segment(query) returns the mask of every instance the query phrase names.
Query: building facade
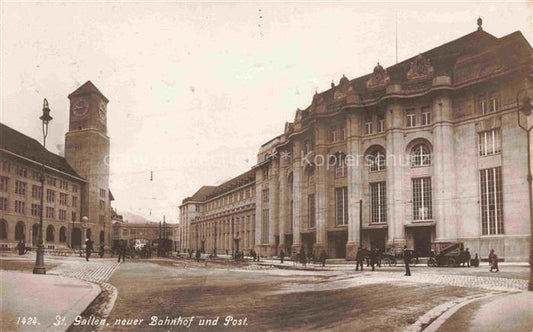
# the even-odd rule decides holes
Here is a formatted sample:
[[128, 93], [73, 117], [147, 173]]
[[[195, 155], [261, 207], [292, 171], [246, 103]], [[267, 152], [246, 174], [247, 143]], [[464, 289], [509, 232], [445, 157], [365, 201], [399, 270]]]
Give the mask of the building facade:
[[248, 252], [255, 248], [256, 238], [255, 215], [256, 198], [255, 179], [255, 171], [251, 170], [216, 187], [209, 186], [203, 187], [193, 196], [185, 199], [180, 207], [180, 217], [182, 228], [182, 250], [192, 249], [211, 254], [224, 253], [232, 253], [244, 251]]
[[[69, 96], [70, 102], [70, 127], [65, 139], [65, 158], [50, 152], [37, 141], [7, 126], [0, 124], [0, 245], [6, 248], [13, 248], [21, 239], [29, 246], [36, 246], [38, 237], [41, 195], [44, 195], [43, 237], [45, 248], [78, 248], [84, 245], [85, 238], [90, 237], [97, 244], [111, 245], [111, 202], [114, 198], [109, 190], [109, 139], [106, 135], [106, 105], [108, 101], [89, 80]], [[45, 177], [44, 194], [41, 190], [39, 179], [44, 170]]]
[[517, 96], [532, 84], [532, 49], [519, 31], [498, 39], [483, 30], [479, 19], [477, 31], [387, 68], [378, 64], [370, 74], [351, 80], [344, 76], [328, 90], [314, 95], [307, 109], [297, 110], [294, 121], [286, 124], [282, 134], [260, 147], [255, 173], [255, 248], [261, 255], [277, 255], [281, 249], [293, 253], [302, 248], [316, 254], [325, 249], [330, 257], [354, 259], [359, 247], [386, 249], [407, 246], [419, 256], [429, 256], [433, 242], [463, 241], [472, 253], [485, 257], [492, 248], [507, 261], [528, 260], [531, 233], [529, 216], [527, 170], [527, 135], [518, 127]]
[[139, 223], [133, 223], [123, 219], [121, 216], [118, 215], [113, 217], [112, 236], [113, 248], [117, 248], [119, 243], [124, 242], [131, 246], [148, 245], [152, 247], [160, 239], [167, 239], [172, 241], [172, 250], [176, 251], [179, 247], [179, 224], [175, 223], [163, 223], [150, 221]]

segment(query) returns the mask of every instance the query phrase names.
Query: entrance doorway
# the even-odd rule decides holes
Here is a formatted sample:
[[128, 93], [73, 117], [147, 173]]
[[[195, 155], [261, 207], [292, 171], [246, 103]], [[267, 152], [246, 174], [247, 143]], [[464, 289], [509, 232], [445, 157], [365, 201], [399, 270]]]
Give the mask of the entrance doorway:
[[387, 229], [375, 229], [369, 231], [370, 245], [370, 249], [372, 250], [376, 249], [380, 251], [381, 252], [385, 252], [386, 245]]
[[414, 253], [415, 257], [429, 257], [431, 252], [431, 228], [427, 227], [421, 227], [414, 230], [413, 231]]
[[337, 231], [333, 232], [328, 232], [328, 256], [331, 258], [346, 258], [346, 247], [348, 235], [348, 231]]

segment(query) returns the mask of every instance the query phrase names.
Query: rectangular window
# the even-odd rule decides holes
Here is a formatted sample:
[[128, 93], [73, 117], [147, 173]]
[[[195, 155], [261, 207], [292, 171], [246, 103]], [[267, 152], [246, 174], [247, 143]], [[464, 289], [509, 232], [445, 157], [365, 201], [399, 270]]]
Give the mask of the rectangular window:
[[67, 199], [68, 195], [64, 193], [60, 193], [59, 196], [59, 204], [62, 205], [66, 206], [67, 204]]
[[200, 212], [200, 205], [195, 205], [195, 210], [196, 212]]
[[348, 202], [347, 187], [335, 188], [336, 210], [336, 225], [348, 225]]
[[31, 215], [34, 216], [40, 216], [40, 205], [38, 204], [31, 204]]
[[77, 215], [75, 211], [72, 211], [71, 214], [71, 220], [74, 222], [76, 222]]
[[76, 208], [78, 204], [78, 197], [76, 196], [72, 196], [72, 207]]
[[346, 139], [346, 129], [343, 125], [340, 129], [340, 141], [345, 141]]
[[18, 166], [17, 164], [17, 172], [16, 172], [18, 176], [23, 177], [27, 177], [27, 169], [26, 167]]
[[42, 188], [38, 185], [32, 185], [32, 198], [41, 198], [42, 192]]
[[266, 189], [262, 190], [262, 202], [265, 203], [269, 203], [269, 189]]
[[267, 165], [264, 169], [263, 167], [263, 179], [267, 180], [269, 175], [269, 170]]
[[385, 129], [385, 119], [384, 115], [379, 115], [378, 118], [378, 126], [377, 131], [380, 133], [384, 131]]
[[480, 94], [477, 98], [478, 111], [482, 114], [484, 114], [488, 113], [488, 103], [487, 96], [484, 92], [483, 94]]
[[337, 130], [336, 126], [332, 126], [329, 131], [330, 142], [333, 143], [337, 141]]
[[61, 180], [60, 179], [59, 184], [60, 189], [68, 190], [68, 182], [66, 181]]
[[53, 219], [55, 214], [54, 208], [52, 207], [46, 207], [46, 218], [48, 218]]
[[309, 228], [314, 228], [316, 224], [316, 211], [315, 200], [315, 196], [314, 194], [310, 194], [309, 196], [308, 194], [308, 224]]
[[423, 221], [432, 219], [432, 200], [431, 177], [426, 177], [424, 178], [416, 178], [412, 179], [413, 197], [413, 221]]
[[6, 161], [2, 161], [2, 170], [5, 172], [9, 173], [10, 171], [10, 163]]
[[25, 203], [24, 201], [20, 201], [16, 200], [15, 203], [15, 212], [21, 214], [25, 214]]
[[58, 212], [58, 219], [60, 220], [64, 220], [68, 219], [66, 217], [66, 210], [64, 210], [60, 209]]
[[410, 109], [406, 110], [406, 126], [408, 127], [412, 127], [416, 126], [416, 120], [415, 109]]
[[26, 182], [16, 181], [15, 186], [15, 193], [21, 195], [25, 195], [26, 193]]
[[47, 189], [47, 194], [46, 199], [47, 197], [47, 202], [55, 202], [55, 191], [51, 190], [52, 189]]
[[47, 185], [54, 186], [56, 186], [56, 179], [52, 177], [47, 177], [46, 181], [47, 183]]
[[494, 129], [478, 133], [479, 147], [479, 155], [484, 156], [496, 154], [501, 151], [501, 137], [499, 129]]
[[8, 199], [4, 197], [1, 197], [0, 200], [0, 210], [2, 210], [7, 211], [8, 209]]
[[105, 199], [106, 195], [106, 190], [104, 189], [100, 189], [100, 197], [104, 197]]
[[268, 243], [269, 237], [269, 210], [265, 208], [262, 212], [262, 216], [261, 233], [261, 243], [266, 244]]
[[8, 191], [8, 182], [9, 178], [6, 176], [0, 176], [0, 191], [4, 191], [4, 192]]
[[77, 193], [78, 191], [78, 186], [74, 184], [72, 184], [72, 192]]
[[501, 167], [480, 170], [481, 198], [480, 196], [481, 206], [482, 230], [482, 235], [489, 235], [504, 234], [503, 221], [503, 203]]
[[426, 107], [422, 107], [422, 125], [427, 125], [431, 124], [431, 116], [430, 107], [428, 106], [424, 106]]
[[499, 99], [497, 95], [498, 94], [492, 93], [494, 94], [491, 94], [489, 99], [488, 102], [488, 109], [489, 113], [495, 112], [499, 110]]
[[372, 124], [371, 120], [367, 120], [365, 123], [365, 134], [368, 135], [372, 134]]
[[99, 223], [102, 224], [104, 223], [105, 216], [103, 215], [99, 215]]
[[376, 183], [370, 183], [371, 207], [371, 223], [383, 223], [387, 222], [386, 201], [386, 182], [378, 182]]

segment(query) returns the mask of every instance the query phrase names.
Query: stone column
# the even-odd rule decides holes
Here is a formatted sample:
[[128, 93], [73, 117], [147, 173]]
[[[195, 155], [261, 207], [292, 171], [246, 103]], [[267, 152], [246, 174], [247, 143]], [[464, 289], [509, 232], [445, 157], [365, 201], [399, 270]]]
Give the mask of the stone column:
[[434, 143], [433, 151], [434, 175], [432, 180], [433, 212], [433, 219], [436, 223], [436, 241], [447, 242], [457, 240], [457, 229], [454, 203], [455, 189], [454, 145], [452, 100], [446, 96], [439, 96], [434, 99], [433, 104], [433, 108], [435, 116], [434, 120], [436, 124], [433, 131]]
[[386, 121], [388, 130], [386, 139], [387, 143], [386, 149], [387, 167], [387, 209], [388, 231], [388, 245], [394, 245], [401, 248], [405, 243], [405, 232], [404, 228], [405, 210], [405, 205], [404, 192], [409, 189], [404, 187], [403, 169], [406, 163], [410, 166], [406, 157], [404, 149], [404, 136], [401, 129], [404, 125], [404, 119], [405, 115], [402, 106], [398, 104], [393, 104], [388, 106], [386, 114]]
[[347, 133], [347, 154], [346, 159], [348, 190], [348, 241], [346, 245], [346, 260], [354, 260], [360, 243], [360, 213], [359, 200], [363, 198], [361, 172], [365, 170], [365, 161], [361, 145], [361, 124], [362, 120], [358, 114], [349, 113], [347, 119], [346, 125]]
[[283, 250], [287, 253], [286, 249], [285, 240], [285, 234], [287, 227], [288, 218], [286, 209], [288, 200], [287, 189], [287, 158], [280, 156], [280, 160], [279, 183], [280, 183], [279, 190], [280, 195], [279, 204], [279, 240], [279, 251]]
[[300, 231], [301, 217], [301, 202], [302, 194], [301, 190], [302, 172], [301, 160], [302, 148], [302, 142], [298, 140], [295, 140], [293, 146], [293, 241], [292, 250], [299, 251], [301, 246], [301, 235]]
[[265, 254], [269, 256], [274, 256], [276, 252], [275, 235], [279, 232], [276, 232], [278, 221], [279, 223], [278, 207], [279, 209], [279, 197], [280, 195], [278, 186], [279, 168], [279, 164], [278, 160], [274, 159], [271, 163], [271, 173], [269, 177], [269, 193], [270, 197], [269, 202], [269, 238], [268, 249]]
[[[259, 246], [261, 243], [261, 235], [262, 211], [265, 207], [265, 203], [263, 203], [263, 199], [262, 194], [263, 184], [266, 179], [263, 179], [263, 168], [258, 168], [256, 172], [256, 194], [255, 196], [256, 200], [256, 204], [255, 215], [257, 218], [254, 227], [255, 232], [254, 237], [254, 246], [255, 250], [259, 253]], [[262, 167], [267, 167], [266, 165]]]
[[313, 249], [316, 256], [327, 247], [326, 218], [327, 206], [326, 202], [327, 196], [327, 174], [329, 167], [329, 161], [327, 157], [327, 148], [325, 144], [328, 140], [327, 129], [320, 125], [317, 125], [315, 133], [316, 150], [315, 158], [317, 165], [315, 169], [315, 210], [316, 232], [316, 242]]

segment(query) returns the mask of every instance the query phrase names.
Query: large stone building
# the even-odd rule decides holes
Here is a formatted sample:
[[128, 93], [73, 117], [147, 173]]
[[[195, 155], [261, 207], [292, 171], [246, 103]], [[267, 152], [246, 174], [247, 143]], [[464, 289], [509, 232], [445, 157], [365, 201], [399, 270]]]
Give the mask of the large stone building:
[[218, 186], [204, 186], [191, 197], [184, 199], [180, 207], [181, 245], [181, 250], [193, 249], [208, 253], [233, 253], [237, 251], [248, 251], [254, 248], [256, 243], [255, 210], [255, 199], [256, 195], [255, 182], [255, 170], [251, 170]]
[[[65, 138], [65, 157], [54, 154], [45, 149], [40, 142], [0, 123], [0, 159], [2, 168], [0, 170], [0, 244], [5, 247], [12, 247], [20, 240], [24, 240], [27, 244], [37, 245], [41, 191], [39, 179], [43, 165], [46, 178], [44, 189], [44, 203], [43, 236], [45, 248], [82, 247], [85, 237], [91, 237], [98, 246], [101, 242], [110, 245], [111, 236], [111, 203], [113, 197], [109, 189], [109, 139], [107, 135], [106, 112], [107, 98], [89, 81], [70, 94], [70, 126]], [[39, 125], [37, 117], [35, 125]]]
[[419, 256], [429, 255], [432, 242], [464, 241], [471, 252], [486, 256], [491, 248], [506, 260], [527, 260], [531, 233], [529, 216], [527, 170], [527, 136], [517, 125], [517, 95], [532, 84], [532, 48], [519, 31], [499, 39], [484, 31], [479, 20], [476, 31], [387, 68], [378, 64], [370, 74], [351, 80], [344, 76], [328, 90], [314, 95], [311, 104], [303, 110], [297, 110], [294, 122], [286, 123], [283, 133], [260, 147], [255, 173], [255, 248], [263, 255], [276, 255], [280, 249], [293, 252], [302, 247], [316, 253], [325, 248], [330, 257], [353, 259], [359, 246], [383, 249], [408, 246]]

